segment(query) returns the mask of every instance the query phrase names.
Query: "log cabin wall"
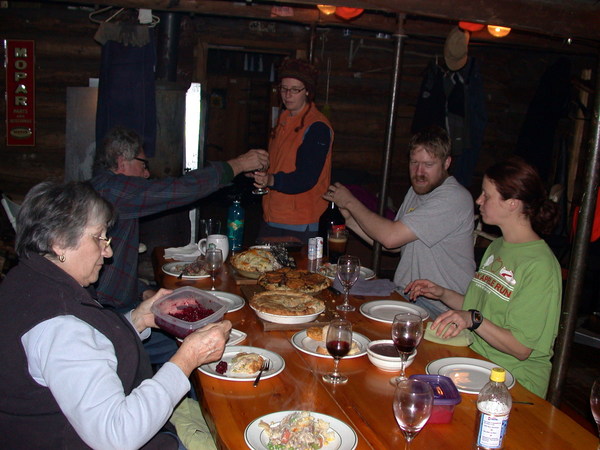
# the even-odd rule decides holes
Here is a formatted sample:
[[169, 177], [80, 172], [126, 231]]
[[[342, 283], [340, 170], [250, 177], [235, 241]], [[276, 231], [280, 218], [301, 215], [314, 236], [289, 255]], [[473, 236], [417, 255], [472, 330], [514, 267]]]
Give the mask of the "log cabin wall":
[[[227, 83], [211, 87], [209, 82], [218, 80], [218, 74], [204, 73], [203, 58], [215, 51], [232, 50], [239, 53], [308, 55], [311, 51], [321, 72], [316, 104], [322, 109], [325, 99], [327, 60], [331, 61], [329, 97], [330, 117], [335, 130], [334, 167], [368, 184], [376, 191], [381, 167], [392, 77], [394, 38], [390, 36], [377, 37], [376, 32], [339, 27], [311, 27], [300, 24], [183, 14], [179, 49], [178, 82], [196, 81], [207, 76], [207, 90], [227, 88]], [[99, 77], [100, 47], [93, 38], [98, 26], [88, 19], [89, 8], [68, 8], [62, 4], [49, 5], [32, 3], [27, 7], [11, 7], [0, 11], [0, 38], [5, 39], [33, 39], [36, 45], [36, 145], [32, 147], [7, 147], [5, 141], [5, 121], [0, 127], [3, 136], [0, 146], [0, 190], [17, 199], [21, 198], [32, 185], [49, 178], [62, 178], [64, 171], [66, 88], [70, 86], [87, 86], [89, 78]], [[516, 45], [504, 40], [478, 40], [474, 34], [468, 53], [480, 61], [485, 86], [488, 118], [483, 150], [477, 166], [478, 176], [492, 162], [512, 153], [530, 101], [545, 70], [561, 56], [569, 57], [575, 78], [584, 69], [595, 68], [594, 49], [574, 51], [566, 46], [562, 49]], [[433, 21], [431, 34], [409, 35], [404, 45], [391, 181], [389, 192], [394, 204], [398, 207], [408, 183], [405, 151], [423, 73], [428, 63], [436, 57], [442, 62], [444, 37], [454, 24]], [[244, 133], [233, 143], [213, 141], [207, 148], [208, 158], [225, 159], [241, 152], [261, 141], [257, 136], [249, 138], [248, 125], [243, 123]], [[252, 80], [256, 75], [244, 70], [223, 75], [222, 79]], [[211, 121], [211, 126], [226, 127], [236, 126], [229, 117]], [[246, 89], [247, 101], [257, 102], [251, 89]], [[563, 132], [571, 133], [573, 123], [567, 123]], [[480, 187], [477, 179], [472, 188], [475, 194]], [[263, 79], [259, 92], [266, 97]], [[5, 89], [4, 75], [0, 80], [0, 88]], [[5, 115], [4, 95], [0, 104]], [[236, 121], [250, 120], [241, 116]]]

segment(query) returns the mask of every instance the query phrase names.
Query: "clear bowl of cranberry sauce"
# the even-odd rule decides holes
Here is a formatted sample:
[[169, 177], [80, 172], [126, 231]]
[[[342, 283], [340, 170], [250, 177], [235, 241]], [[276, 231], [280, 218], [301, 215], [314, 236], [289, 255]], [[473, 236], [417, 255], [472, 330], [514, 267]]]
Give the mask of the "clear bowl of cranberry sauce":
[[175, 290], [170, 294], [158, 300], [152, 305], [151, 310], [155, 317], [155, 322], [158, 327], [174, 336], [182, 339], [196, 330], [210, 323], [221, 321], [224, 315], [228, 311], [229, 304], [217, 297], [205, 291], [190, 286], [186, 286]]

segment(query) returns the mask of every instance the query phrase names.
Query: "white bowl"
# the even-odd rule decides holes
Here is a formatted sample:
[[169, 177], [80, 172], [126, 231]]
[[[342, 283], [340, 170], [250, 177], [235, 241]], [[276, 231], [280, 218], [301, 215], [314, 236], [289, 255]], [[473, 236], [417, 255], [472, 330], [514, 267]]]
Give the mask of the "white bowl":
[[324, 310], [324, 308], [320, 311], [314, 314], [306, 315], [302, 315], [288, 316], [271, 314], [263, 312], [257, 310], [251, 306], [252, 309], [254, 310], [258, 317], [269, 322], [277, 323], [282, 324], [298, 324], [311, 322], [315, 320]]
[[[392, 346], [394, 345], [392, 339], [388, 340], [374, 340], [369, 343], [367, 349], [367, 355], [372, 364], [384, 371], [397, 372], [401, 371], [402, 362], [400, 356], [385, 356], [372, 351], [372, 346], [379, 344], [388, 344]], [[408, 358], [405, 364], [405, 369], [409, 367], [413, 361], [417, 353], [416, 349]]]

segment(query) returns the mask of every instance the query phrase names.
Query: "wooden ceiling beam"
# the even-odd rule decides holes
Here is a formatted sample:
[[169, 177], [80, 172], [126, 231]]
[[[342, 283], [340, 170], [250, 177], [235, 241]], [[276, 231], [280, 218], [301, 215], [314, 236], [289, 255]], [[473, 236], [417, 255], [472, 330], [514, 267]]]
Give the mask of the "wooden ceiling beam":
[[[554, 2], [547, 0], [504, 0], [500, 1], [478, 0], [459, 1], [455, 0], [328, 0], [327, 3], [366, 9], [366, 13], [354, 20], [347, 22], [334, 16], [322, 16], [317, 10], [309, 7], [324, 0], [279, 0], [275, 2], [264, 2], [260, 0], [235, 1], [227, 0], [103, 0], [101, 4], [131, 8], [144, 8], [160, 11], [189, 12], [202, 14], [289, 21], [312, 24], [336, 25], [369, 29], [391, 32], [395, 31], [395, 18], [389, 13], [401, 13], [454, 21], [463, 20], [482, 23], [508, 26], [518, 30], [527, 31], [549, 36], [577, 39], [587, 39], [600, 42], [600, 3], [591, 1], [577, 0]], [[271, 10], [274, 5], [286, 6], [308, 6], [293, 8], [293, 17], [273, 16]], [[78, 4], [98, 4], [98, 0], [77, 0]], [[72, 3], [68, 0], [56, 0], [65, 3]]]

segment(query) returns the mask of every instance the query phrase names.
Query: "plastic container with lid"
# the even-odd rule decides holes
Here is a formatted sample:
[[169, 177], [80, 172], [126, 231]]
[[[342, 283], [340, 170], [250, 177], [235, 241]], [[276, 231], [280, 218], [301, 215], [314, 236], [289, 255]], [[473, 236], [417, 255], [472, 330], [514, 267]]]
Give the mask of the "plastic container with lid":
[[409, 377], [429, 383], [433, 390], [434, 394], [434, 398], [432, 412], [428, 423], [451, 423], [455, 406], [461, 402], [461, 397], [454, 383], [449, 377], [438, 375], [433, 375], [417, 374]]
[[[228, 304], [217, 297], [205, 291], [192, 287], [187, 286], [175, 290], [170, 294], [158, 300], [152, 305], [151, 310], [155, 317], [156, 325], [165, 331], [175, 336], [183, 339], [194, 331], [210, 323], [213, 323], [221, 320], [228, 309]], [[202, 315], [207, 312], [206, 309], [213, 312], [199, 320], [191, 321], [176, 317], [170, 314], [181, 315], [186, 315], [190, 318], [195, 316]]]

